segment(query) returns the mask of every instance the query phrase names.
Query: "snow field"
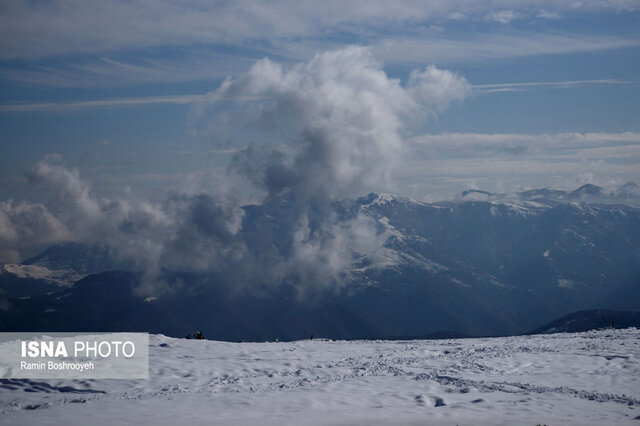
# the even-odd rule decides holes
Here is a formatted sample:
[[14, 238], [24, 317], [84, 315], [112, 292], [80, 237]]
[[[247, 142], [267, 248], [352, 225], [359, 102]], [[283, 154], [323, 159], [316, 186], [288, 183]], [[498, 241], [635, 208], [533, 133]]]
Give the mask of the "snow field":
[[323, 340], [271, 343], [234, 343], [177, 339], [159, 335], [150, 336], [150, 380], [36, 381], [3, 379], [0, 383], [0, 423], [5, 424], [289, 424], [572, 424], [640, 424], [640, 329], [594, 331], [583, 333], [476, 339], [404, 341], [335, 341]]

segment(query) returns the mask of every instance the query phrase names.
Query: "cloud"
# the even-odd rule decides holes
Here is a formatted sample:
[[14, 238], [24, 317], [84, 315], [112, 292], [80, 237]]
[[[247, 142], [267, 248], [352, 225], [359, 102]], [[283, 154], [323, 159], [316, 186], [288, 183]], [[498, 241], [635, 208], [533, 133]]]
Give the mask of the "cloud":
[[[293, 0], [238, 2], [215, 1], [198, 3], [163, 0], [113, 1], [107, 3], [52, 0], [44, 3], [23, 1], [0, 2], [0, 77], [25, 84], [64, 87], [97, 87], [165, 82], [216, 80], [238, 73], [258, 58], [266, 56], [290, 63], [308, 59], [318, 52], [342, 47], [353, 42], [378, 46], [378, 56], [393, 64], [446, 63], [504, 57], [589, 51], [639, 45], [633, 37], [619, 34], [598, 36], [575, 29], [576, 33], [563, 33], [560, 27], [549, 33], [515, 31], [500, 35], [501, 40], [477, 27], [475, 23], [484, 20], [506, 23], [519, 19], [544, 17], [548, 19], [579, 13], [632, 12], [639, 10], [637, 1], [583, 0], [578, 7], [574, 1], [527, 0], [511, 1], [436, 0], [366, 1], [302, 3]], [[456, 21], [456, 37], [451, 37], [447, 24], [452, 20]]]
[[0, 66], [0, 77], [27, 85], [63, 87], [100, 87], [117, 85], [146, 84], [153, 82], [168, 82], [172, 83], [186, 81], [221, 80], [228, 76], [242, 71], [249, 67], [259, 56], [270, 53], [269, 49], [261, 49], [256, 52], [252, 50], [232, 49], [225, 50], [239, 50], [234, 54], [218, 51], [215, 46], [181, 46], [177, 48], [165, 47], [159, 52], [153, 49], [141, 49], [132, 53], [128, 50], [111, 52], [97, 56], [86, 55], [59, 60], [45, 58], [31, 61], [26, 68], [15, 62], [8, 62]]
[[417, 102], [427, 106], [433, 110], [439, 112], [449, 107], [450, 103], [464, 100], [471, 92], [471, 86], [465, 79], [449, 71], [439, 69], [434, 66], [430, 66], [424, 71], [413, 70], [410, 74], [407, 84], [407, 88], [411, 95]]
[[3, 2], [0, 8], [0, 59], [19, 58], [32, 58], [83, 53], [100, 53], [163, 46], [182, 46], [204, 44], [228, 44], [245, 45], [248, 40], [311, 38], [346, 28], [365, 26], [371, 22], [402, 26], [408, 23], [449, 18], [453, 14], [473, 20], [494, 14], [501, 20], [508, 19], [510, 13], [536, 14], [542, 11], [555, 12], [580, 10], [590, 12], [598, 12], [603, 10], [628, 11], [638, 10], [638, 2], [631, 0], [599, 0], [583, 1], [577, 6], [574, 0], [558, 1], [521, 0], [517, 1], [495, 0], [480, 2], [469, 0], [404, 0], [393, 2], [381, 1], [351, 1], [346, 4], [338, 0], [319, 3], [302, 3], [291, 0], [272, 1], [187, 3], [173, 0], [156, 0], [97, 2], [73, 2], [54, 0], [47, 2], [31, 2], [25, 1]]
[[85, 111], [97, 108], [132, 108], [147, 105], [176, 104], [191, 104], [203, 99], [203, 95], [176, 95], [174, 96], [156, 96], [144, 97], [114, 98], [88, 101], [72, 102], [48, 102], [32, 103], [10, 104], [0, 105], [0, 113], [15, 112], [24, 112], [61, 113], [75, 111]]
[[231, 198], [200, 193], [195, 195], [174, 194], [168, 198], [172, 221], [172, 225], [175, 229], [164, 242], [163, 252], [159, 261], [163, 267], [176, 270], [223, 271], [228, 276], [233, 273], [239, 262], [247, 257], [247, 252], [244, 243], [236, 237], [241, 228], [244, 211], [237, 206]]
[[55, 200], [53, 208], [57, 210], [63, 222], [71, 224], [77, 233], [91, 232], [94, 222], [99, 219], [101, 212], [101, 207], [98, 201], [92, 198], [89, 193], [89, 185], [82, 181], [79, 177], [78, 171], [65, 168], [60, 155], [54, 154], [48, 156], [28, 170], [27, 175], [29, 182], [53, 193]]
[[542, 9], [537, 13], [537, 17], [539, 18], [555, 20], [560, 19], [560, 15], [558, 13], [544, 9]]
[[[135, 108], [147, 105], [191, 105], [201, 103], [207, 100], [207, 95], [187, 94], [185, 95], [113, 98], [74, 102], [48, 102], [9, 104], [0, 105], [0, 113], [62, 113], [74, 111], [83, 111], [101, 108]], [[629, 81], [614, 79], [601, 79], [597, 80], [582, 80], [562, 81], [474, 84], [470, 87], [474, 93], [483, 94], [522, 91], [539, 88], [553, 88], [564, 89], [595, 85], [638, 85], [640, 81]], [[438, 93], [425, 93], [421, 95], [425, 104], [431, 103], [435, 109], [441, 111], [449, 103], [461, 100], [470, 94], [468, 83], [464, 80], [459, 78], [453, 73], [430, 66], [424, 72], [414, 71], [410, 74], [414, 77], [420, 73], [424, 79], [431, 75], [441, 74], [432, 80], [440, 84], [439, 77], [458, 87], [449, 88], [441, 93], [447, 98], [442, 102], [438, 102]], [[444, 90], [442, 85], [431, 86], [425, 81], [421, 87], [409, 87], [411, 91], [428, 90]], [[258, 99], [255, 97], [235, 97], [234, 102], [244, 102]], [[213, 150], [212, 152], [232, 153], [239, 152], [239, 147], [225, 150]]]
[[388, 63], [414, 65], [427, 61], [442, 64], [453, 64], [492, 60], [493, 59], [539, 55], [550, 55], [585, 52], [632, 47], [640, 46], [640, 41], [636, 39], [613, 36], [595, 36], [587, 34], [575, 34], [563, 32], [549, 33], [544, 33], [525, 31], [517, 31], [509, 34], [487, 33], [475, 34], [469, 38], [448, 39], [440, 37], [427, 40], [423, 37], [401, 35], [376, 42], [372, 47], [376, 55], [382, 58]]
[[[257, 62], [246, 75], [238, 79], [225, 81], [218, 90], [209, 95], [209, 101], [194, 108], [194, 121], [213, 114], [215, 120], [205, 121], [201, 131], [217, 140], [231, 141], [244, 146], [248, 139], [257, 140], [263, 148], [245, 151], [237, 158], [236, 165], [255, 182], [263, 186], [269, 193], [276, 194], [286, 190], [299, 189], [306, 193], [314, 191], [337, 195], [354, 190], [360, 191], [390, 186], [392, 172], [403, 150], [402, 133], [407, 130], [406, 117], [426, 112], [436, 113], [445, 109], [451, 102], [460, 101], [470, 94], [470, 85], [464, 78], [448, 71], [430, 67], [423, 71], [413, 70], [405, 88], [398, 80], [389, 78], [368, 48], [349, 47], [317, 55], [308, 62], [296, 65], [289, 69], [266, 59]], [[219, 102], [239, 97], [256, 99], [232, 110], [233, 118], [217, 109]], [[286, 149], [264, 148], [277, 143], [286, 145]]]
[[501, 11], [496, 11], [488, 13], [484, 18], [485, 21], [493, 21], [501, 23], [506, 24], [515, 19], [519, 16], [511, 10], [499, 10]]
[[567, 151], [586, 151], [605, 148], [628, 150], [628, 153], [635, 151], [640, 147], [640, 133], [634, 132], [612, 133], [588, 133], [566, 132], [568, 133], [544, 134], [502, 133], [493, 134], [473, 133], [447, 133], [432, 135], [428, 134], [415, 137], [411, 141], [412, 145], [444, 151], [453, 151], [459, 153], [467, 153], [491, 150], [495, 152], [500, 151], [507, 153], [517, 151], [521, 153], [535, 151], [548, 151], [557, 155], [562, 155]]
[[123, 264], [145, 272], [145, 291], [158, 291], [161, 287], [157, 280], [162, 269], [169, 267], [179, 270], [212, 270], [234, 258], [233, 250], [242, 250], [242, 242], [234, 242], [233, 237], [240, 228], [243, 212], [221, 186], [208, 192], [168, 194], [163, 203], [154, 203], [143, 199], [132, 192], [125, 190], [118, 197], [98, 199], [92, 195], [90, 185], [81, 179], [77, 170], [66, 167], [60, 155], [49, 155], [31, 168], [27, 174], [31, 184], [49, 191], [52, 197], [49, 206], [23, 204], [15, 205], [10, 201], [0, 204], [0, 237], [8, 242], [8, 247], [19, 251], [30, 241], [25, 237], [27, 232], [37, 235], [37, 243], [71, 241], [108, 246]]
[[[484, 61], [501, 58], [588, 52], [634, 47], [640, 46], [640, 40], [619, 35], [598, 35], [570, 32], [559, 30], [547, 33], [513, 29], [505, 34], [476, 31], [451, 33], [446, 31], [438, 33], [431, 29], [425, 33], [410, 31], [404, 26], [388, 33], [376, 35], [376, 30], [359, 30], [347, 41], [339, 37], [305, 38], [276, 38], [250, 49], [235, 45], [223, 46], [187, 46], [172, 48], [184, 54], [177, 55], [171, 51], [159, 56], [154, 50], [139, 50], [136, 54], [112, 52], [98, 57], [70, 58], [64, 62], [45, 59], [31, 61], [23, 67], [20, 62], [0, 62], [0, 78], [28, 85], [62, 87], [102, 87], [158, 83], [177, 83], [187, 81], [218, 81], [241, 72], [258, 59], [264, 57], [276, 58], [290, 64], [307, 60], [320, 51], [341, 49], [356, 40], [361, 44], [372, 46], [377, 56], [389, 65], [407, 65], [416, 66], [428, 63], [443, 65]], [[236, 51], [235, 55], [221, 54], [216, 49]]]
[[359, 214], [347, 220], [338, 221], [336, 217], [332, 217], [324, 222], [321, 227], [314, 227], [308, 215], [304, 214], [299, 219], [293, 229], [292, 256], [285, 261], [285, 270], [294, 276], [297, 282], [301, 284], [299, 290], [303, 296], [310, 292], [317, 292], [318, 288], [323, 289], [345, 284], [344, 278], [352, 276], [352, 272], [357, 262], [364, 257], [373, 262], [372, 267], [381, 267], [393, 261], [391, 252], [383, 246], [388, 236], [378, 230], [379, 226], [372, 218]]
[[[295, 287], [300, 297], [340, 285], [348, 272], [355, 252], [380, 251], [385, 238], [379, 235], [372, 220], [359, 216], [338, 219], [326, 203], [331, 201], [323, 197], [308, 196], [291, 209], [292, 221], [286, 221], [278, 228], [261, 235], [255, 229], [243, 230], [245, 211], [231, 192], [220, 182], [207, 182], [216, 189], [169, 193], [162, 203], [152, 203], [126, 191], [111, 199], [98, 199], [92, 196], [90, 186], [80, 178], [77, 170], [66, 167], [60, 155], [49, 155], [29, 170], [28, 175], [32, 184], [49, 190], [53, 198], [49, 207], [24, 202], [17, 204], [10, 200], [0, 203], [0, 240], [7, 249], [0, 251], [0, 262], [11, 262], [19, 260], [19, 251], [30, 246], [72, 241], [105, 246], [124, 266], [144, 272], [139, 294], [146, 296], [169, 290], [161, 278], [164, 270], [207, 273], [233, 291], [245, 291], [258, 286], [272, 288], [286, 283]], [[273, 245], [275, 240], [260, 241], [262, 237], [279, 239], [280, 252], [265, 250], [262, 244]], [[273, 231], [283, 233], [275, 238]]]
[[[47, 190], [52, 198], [48, 208], [58, 221], [63, 224], [67, 232], [61, 240], [67, 240], [110, 245], [116, 247], [122, 258], [130, 258], [141, 267], [149, 266], [155, 260], [146, 258], [142, 253], [154, 253], [153, 246], [168, 233], [162, 230], [171, 226], [171, 220], [160, 207], [136, 198], [133, 194], [123, 193], [119, 199], [98, 199], [92, 196], [89, 184], [81, 179], [77, 170], [66, 167], [60, 155], [49, 155], [28, 170], [27, 176], [31, 184]], [[129, 238], [132, 234], [136, 237]]]
[[568, 81], [534, 82], [499, 83], [493, 84], [473, 84], [473, 91], [480, 94], [489, 93], [497, 93], [504, 92], [521, 91], [529, 89], [542, 87], [547, 88], [558, 88], [562, 89], [571, 88], [575, 88], [584, 86], [599, 85], [637, 85], [639, 81], [628, 81], [613, 79], [602, 79], [598, 80], [580, 80]]
[[25, 201], [15, 202], [12, 199], [0, 202], [0, 244], [3, 248], [0, 252], [0, 263], [13, 263], [19, 261], [20, 257], [18, 249], [22, 249], [35, 247], [40, 249], [45, 245], [63, 241], [71, 238], [71, 234], [67, 227], [43, 205], [38, 203], [30, 203]]

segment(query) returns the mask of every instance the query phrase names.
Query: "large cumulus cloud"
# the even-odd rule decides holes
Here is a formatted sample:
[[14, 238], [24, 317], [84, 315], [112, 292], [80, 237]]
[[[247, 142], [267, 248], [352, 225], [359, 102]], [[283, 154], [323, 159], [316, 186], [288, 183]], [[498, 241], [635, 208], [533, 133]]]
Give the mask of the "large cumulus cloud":
[[[406, 85], [402, 86], [400, 80], [389, 78], [369, 49], [361, 47], [351, 47], [317, 55], [309, 61], [288, 69], [267, 59], [260, 60], [242, 78], [226, 80], [219, 89], [209, 95], [208, 100], [194, 109], [194, 115], [205, 122], [204, 131], [218, 143], [253, 144], [252, 148], [245, 151], [245, 157], [237, 160], [238, 165], [269, 192], [277, 193], [287, 189], [298, 189], [306, 192], [321, 191], [336, 195], [390, 187], [393, 170], [401, 159], [404, 134], [410, 130], [406, 125], [418, 115], [442, 111], [452, 102], [461, 100], [470, 93], [470, 85], [465, 79], [451, 72], [433, 67], [412, 72]], [[224, 110], [230, 101], [240, 101], [240, 107]]]

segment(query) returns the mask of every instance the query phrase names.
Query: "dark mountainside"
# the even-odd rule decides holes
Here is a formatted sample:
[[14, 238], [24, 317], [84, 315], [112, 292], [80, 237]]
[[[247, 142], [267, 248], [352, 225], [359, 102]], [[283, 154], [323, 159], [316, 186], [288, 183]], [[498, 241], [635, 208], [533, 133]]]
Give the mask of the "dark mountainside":
[[[509, 195], [466, 190], [456, 201], [429, 204], [387, 195], [372, 194], [355, 200], [334, 201], [329, 210], [342, 221], [360, 214], [373, 219], [385, 240], [385, 267], [376, 267], [376, 259], [361, 255], [340, 286], [327, 286], [300, 297], [294, 281], [234, 290], [220, 274], [164, 270], [160, 277], [171, 290], [151, 299], [137, 296], [143, 274], [120, 269], [127, 266], [114, 261], [106, 249], [70, 244], [57, 246], [24, 263], [52, 270], [69, 270], [86, 276], [70, 287], [53, 286], [46, 276], [20, 278], [8, 272], [0, 274], [0, 331], [114, 331], [137, 330], [181, 337], [196, 330], [203, 330], [207, 338], [226, 340], [291, 340], [315, 336], [341, 339], [387, 337], [427, 337], [447, 329], [456, 332], [451, 335], [502, 335], [524, 333], [571, 312], [596, 309], [635, 310], [640, 304], [640, 209], [622, 204], [603, 203], [604, 192], [591, 184], [572, 192], [544, 189]], [[292, 201], [285, 196], [258, 206], [246, 206], [241, 233], [258, 260], [271, 250], [288, 256], [292, 249], [292, 236], [286, 233]], [[22, 293], [16, 282], [25, 282]]]
[[612, 328], [616, 329], [634, 327], [640, 328], [640, 311], [624, 311], [602, 310], [589, 310], [576, 312], [562, 317], [532, 331], [528, 334], [574, 333], [597, 329], [605, 329]]

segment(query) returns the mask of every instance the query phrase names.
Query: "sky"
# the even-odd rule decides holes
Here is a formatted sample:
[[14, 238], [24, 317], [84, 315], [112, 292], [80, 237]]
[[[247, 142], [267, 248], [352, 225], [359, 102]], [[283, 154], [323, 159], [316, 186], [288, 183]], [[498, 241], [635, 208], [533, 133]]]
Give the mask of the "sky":
[[[412, 70], [433, 66], [456, 73], [470, 84], [473, 89], [455, 103], [425, 116], [402, 136], [408, 153], [389, 190], [421, 200], [443, 199], [470, 187], [498, 191], [544, 186], [572, 187], [588, 182], [609, 186], [639, 179], [640, 133], [640, 1], [472, 1], [329, 2], [322, 4], [291, 2], [189, 2], [151, 1], [94, 3], [67, 1], [23, 2], [8, 2], [0, 6], [0, 58], [1, 198], [30, 199], [40, 196], [28, 184], [24, 172], [47, 154], [60, 153], [68, 166], [77, 168], [97, 193], [110, 194], [125, 186], [160, 195], [166, 187], [180, 186], [193, 174], [211, 173], [227, 165], [232, 155], [227, 142], [193, 128], [190, 118], [194, 106], [226, 79], [243, 75], [263, 57], [289, 68], [311, 59], [314, 55], [355, 45], [368, 48], [390, 78], [406, 82]], [[236, 141], [237, 146], [249, 146], [253, 140]]]
[[[468, 188], [507, 192], [543, 187], [574, 188], [588, 182], [612, 188], [640, 178], [640, 0], [533, 1], [529, 0], [326, 1], [221, 1], [199, 2], [162, 0], [92, 2], [57, 0], [1, 2], [0, 12], [0, 241], [24, 241], [41, 225], [47, 241], [63, 239], [105, 212], [105, 199], [153, 216], [159, 225], [168, 219], [139, 200], [166, 200], [167, 194], [233, 194], [234, 203], [215, 202], [215, 210], [230, 213], [222, 228], [233, 234], [238, 226], [238, 205], [293, 190], [339, 197], [361, 195], [371, 191], [388, 192], [424, 201], [447, 199]], [[30, 217], [30, 231], [16, 231], [17, 217]], [[4, 256], [16, 259], [12, 248]]]

